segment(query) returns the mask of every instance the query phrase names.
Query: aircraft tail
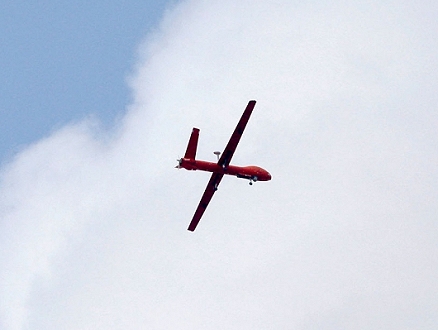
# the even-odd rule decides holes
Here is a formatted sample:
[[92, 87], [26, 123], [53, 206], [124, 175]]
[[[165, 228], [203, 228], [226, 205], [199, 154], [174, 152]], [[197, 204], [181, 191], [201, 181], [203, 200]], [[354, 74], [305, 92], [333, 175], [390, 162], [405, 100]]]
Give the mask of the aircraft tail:
[[200, 130], [197, 128], [193, 128], [188, 144], [186, 152], [184, 158], [188, 159], [192, 159], [194, 160], [196, 156], [197, 147], [198, 143], [199, 133]]

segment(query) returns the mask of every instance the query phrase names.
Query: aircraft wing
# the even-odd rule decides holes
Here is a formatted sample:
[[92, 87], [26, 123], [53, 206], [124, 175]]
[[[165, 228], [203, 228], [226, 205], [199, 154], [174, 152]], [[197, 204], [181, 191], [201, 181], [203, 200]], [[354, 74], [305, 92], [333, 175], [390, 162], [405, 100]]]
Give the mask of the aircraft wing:
[[219, 184], [224, 174], [217, 173], [213, 173], [209, 181], [202, 197], [197, 208], [188, 228], [189, 231], [194, 231], [200, 220], [211, 199]]
[[228, 166], [234, 153], [242, 135], [249, 119], [257, 101], [251, 100], [248, 104], [230, 139], [223, 152], [217, 164], [225, 168]]

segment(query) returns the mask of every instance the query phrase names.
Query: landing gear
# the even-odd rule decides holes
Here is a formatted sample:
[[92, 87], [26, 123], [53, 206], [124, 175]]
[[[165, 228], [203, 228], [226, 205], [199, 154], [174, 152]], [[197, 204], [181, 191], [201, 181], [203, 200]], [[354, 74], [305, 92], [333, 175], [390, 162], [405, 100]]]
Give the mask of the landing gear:
[[238, 178], [242, 178], [248, 180], [249, 180], [249, 185], [253, 185], [254, 182], [258, 181], [258, 177], [257, 176], [253, 176], [247, 175], [238, 174], [236, 175]]

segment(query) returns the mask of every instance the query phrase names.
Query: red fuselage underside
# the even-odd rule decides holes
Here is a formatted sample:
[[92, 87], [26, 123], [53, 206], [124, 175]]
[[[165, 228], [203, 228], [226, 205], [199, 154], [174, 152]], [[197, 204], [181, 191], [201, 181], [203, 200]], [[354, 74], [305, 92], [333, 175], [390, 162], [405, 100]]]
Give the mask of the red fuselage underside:
[[250, 179], [255, 179], [255, 181], [267, 181], [271, 180], [271, 176], [269, 172], [262, 168], [257, 166], [241, 166], [229, 165], [225, 168], [221, 166], [216, 163], [199, 160], [195, 160], [191, 159], [183, 158], [180, 163], [180, 167], [189, 170], [198, 170], [217, 173], [221, 174], [237, 176], [238, 177]]

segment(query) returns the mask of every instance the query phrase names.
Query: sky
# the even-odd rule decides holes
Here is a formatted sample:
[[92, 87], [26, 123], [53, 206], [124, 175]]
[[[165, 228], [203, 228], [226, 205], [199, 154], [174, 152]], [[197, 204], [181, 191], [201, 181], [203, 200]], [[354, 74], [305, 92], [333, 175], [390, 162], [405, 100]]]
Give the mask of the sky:
[[132, 71], [136, 56], [136, 47], [147, 32], [155, 28], [171, 1], [148, 1], [132, 0], [122, 3], [115, 1], [59, 1], [43, 0], [36, 3], [25, 1], [3, 1], [0, 5], [0, 24], [1, 40], [0, 61], [2, 68], [0, 75], [0, 161], [7, 162], [17, 153], [33, 142], [49, 135], [54, 131], [71, 122], [77, 122], [88, 116], [97, 117], [102, 124], [108, 128], [125, 113], [125, 107], [130, 101], [130, 91], [126, 83], [126, 78]]
[[[437, 6], [428, 2], [400, 1], [332, 1], [217, 1], [188, 0], [165, 5], [152, 18], [152, 23], [131, 28], [130, 43], [116, 59], [119, 73], [105, 83], [110, 91], [93, 100], [95, 92], [104, 90], [101, 83], [108, 71], [88, 70], [97, 56], [78, 49], [87, 65], [67, 69], [63, 53], [52, 52], [47, 60], [94, 82], [75, 81], [70, 96], [56, 99], [61, 90], [53, 88], [54, 97], [67, 114], [38, 125], [33, 134], [15, 131], [21, 142], [11, 142], [0, 171], [0, 329], [416, 329], [434, 329], [438, 321], [438, 250], [437, 199], [438, 195], [437, 70], [438, 47]], [[214, 161], [213, 151], [224, 148], [249, 99], [258, 101], [231, 163], [262, 166], [272, 174], [272, 181], [248, 185], [248, 181], [225, 177], [195, 232], [186, 231], [210, 174], [175, 169], [176, 159], [183, 155], [192, 127], [201, 128], [197, 157]], [[50, 117], [50, 93], [38, 95], [41, 113]], [[26, 80], [22, 70], [11, 70], [17, 85]], [[123, 22], [142, 15], [133, 9], [125, 18], [112, 11]], [[55, 86], [72, 79], [57, 74]], [[100, 50], [110, 56], [115, 45]], [[77, 100], [92, 99], [86, 108]], [[12, 100], [2, 102], [13, 109]], [[23, 102], [34, 102], [27, 96]]]

